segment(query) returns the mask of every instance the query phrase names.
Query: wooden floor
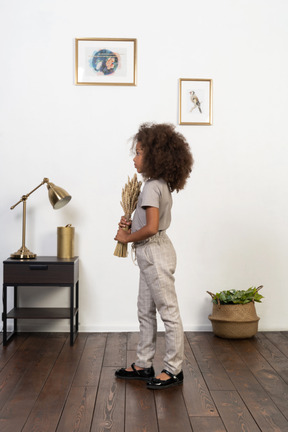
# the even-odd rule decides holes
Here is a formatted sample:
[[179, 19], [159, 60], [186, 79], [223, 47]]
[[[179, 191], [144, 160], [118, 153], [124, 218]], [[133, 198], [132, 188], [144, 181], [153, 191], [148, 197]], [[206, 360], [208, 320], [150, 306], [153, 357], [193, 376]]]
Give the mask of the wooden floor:
[[[0, 432], [7, 432], [154, 432], [223, 432], [288, 431], [288, 332], [259, 333], [252, 339], [233, 341], [218, 338], [207, 332], [185, 332], [184, 386], [158, 391], [147, 390], [144, 382], [116, 380], [113, 375], [116, 368], [129, 365], [134, 361], [138, 333], [103, 333], [79, 334], [74, 346], [70, 347], [68, 334], [20, 334], [11, 340], [7, 346], [0, 345]], [[158, 373], [163, 366], [161, 361], [164, 349], [164, 334], [159, 332], [154, 367]]]

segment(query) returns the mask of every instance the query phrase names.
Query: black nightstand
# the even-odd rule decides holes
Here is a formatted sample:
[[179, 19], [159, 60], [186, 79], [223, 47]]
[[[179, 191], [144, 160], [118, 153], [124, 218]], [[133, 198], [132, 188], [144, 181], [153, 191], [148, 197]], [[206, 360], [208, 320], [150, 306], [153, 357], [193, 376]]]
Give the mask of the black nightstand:
[[[70, 345], [73, 345], [78, 332], [79, 316], [79, 258], [63, 259], [52, 256], [41, 256], [34, 259], [25, 260], [9, 258], [3, 262], [3, 312], [2, 316], [3, 324], [3, 345], [6, 345], [8, 341], [17, 331], [17, 319], [70, 319]], [[70, 287], [70, 308], [18, 308], [18, 288], [27, 286], [45, 286]], [[7, 287], [14, 287], [14, 307], [7, 313]], [[7, 338], [7, 319], [14, 319], [14, 330]]]

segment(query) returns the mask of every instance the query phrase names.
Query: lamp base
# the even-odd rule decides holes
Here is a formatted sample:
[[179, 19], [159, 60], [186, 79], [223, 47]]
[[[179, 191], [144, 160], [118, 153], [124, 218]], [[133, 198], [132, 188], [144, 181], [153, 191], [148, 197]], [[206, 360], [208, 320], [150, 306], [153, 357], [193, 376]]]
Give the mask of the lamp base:
[[12, 257], [10, 258], [19, 259], [34, 259], [37, 255], [29, 251], [26, 247], [27, 246], [22, 246], [18, 251], [10, 255]]

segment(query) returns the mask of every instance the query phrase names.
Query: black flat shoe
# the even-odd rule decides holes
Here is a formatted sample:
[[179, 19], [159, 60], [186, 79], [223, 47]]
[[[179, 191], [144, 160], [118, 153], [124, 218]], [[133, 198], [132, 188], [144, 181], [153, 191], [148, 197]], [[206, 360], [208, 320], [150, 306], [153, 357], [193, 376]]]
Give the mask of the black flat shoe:
[[153, 366], [149, 368], [145, 368], [140, 370], [136, 370], [134, 362], [131, 366], [133, 370], [132, 371], [128, 371], [123, 368], [120, 369], [115, 371], [115, 375], [117, 378], [135, 380], [149, 380], [155, 376], [155, 374]]
[[157, 378], [153, 378], [147, 382], [147, 388], [149, 389], [153, 389], [153, 390], [169, 388], [170, 387], [180, 385], [183, 383], [184, 377], [183, 372], [182, 370], [179, 374], [175, 375], [164, 369], [163, 369], [161, 373], [166, 373], [170, 378], [166, 380], [161, 380]]

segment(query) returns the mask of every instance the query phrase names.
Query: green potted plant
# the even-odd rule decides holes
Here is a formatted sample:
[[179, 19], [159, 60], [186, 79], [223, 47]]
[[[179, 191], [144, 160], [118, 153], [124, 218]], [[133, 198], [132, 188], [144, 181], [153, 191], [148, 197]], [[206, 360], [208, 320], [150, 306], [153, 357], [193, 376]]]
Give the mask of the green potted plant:
[[213, 307], [212, 314], [208, 316], [209, 320], [211, 321], [214, 334], [222, 338], [241, 339], [252, 337], [258, 332], [258, 324], [259, 318], [256, 313], [255, 302], [261, 302], [263, 297], [258, 291], [264, 286], [259, 286], [258, 288], [252, 287], [246, 290], [230, 290], [224, 291], [214, 294], [208, 291], [207, 292], [212, 298]]

